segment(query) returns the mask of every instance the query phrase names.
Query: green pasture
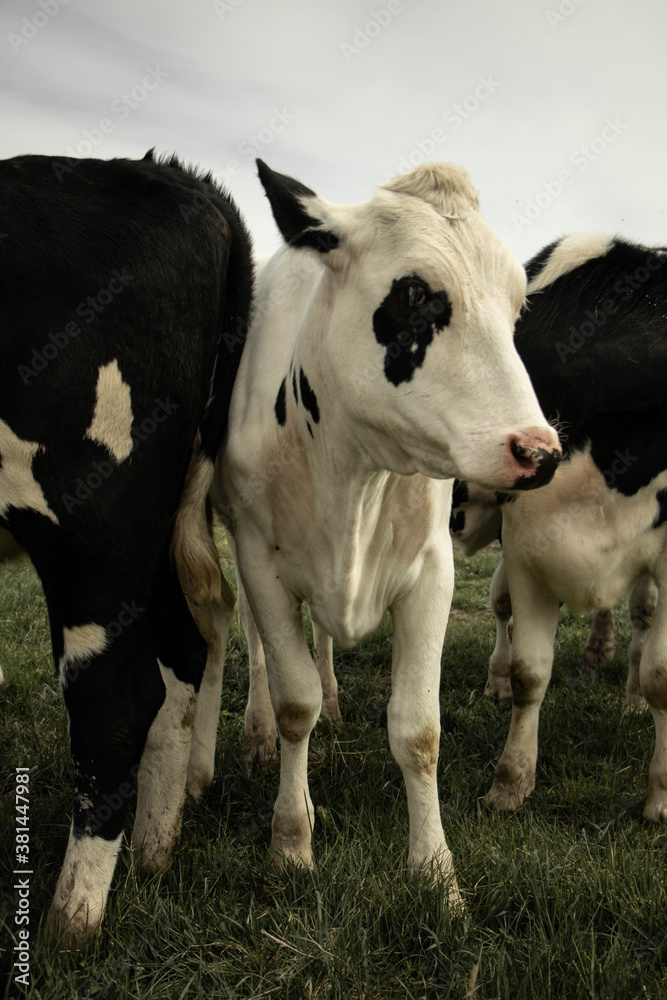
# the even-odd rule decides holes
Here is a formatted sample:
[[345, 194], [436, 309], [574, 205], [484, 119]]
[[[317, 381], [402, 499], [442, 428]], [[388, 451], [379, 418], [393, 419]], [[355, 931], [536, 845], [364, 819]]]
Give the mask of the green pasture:
[[[589, 618], [562, 610], [553, 679], [542, 710], [537, 790], [516, 815], [491, 813], [482, 802], [508, 730], [510, 711], [481, 698], [495, 631], [487, 593], [499, 552], [492, 548], [469, 561], [457, 559], [457, 585], [443, 658], [439, 779], [443, 822], [466, 903], [464, 915], [450, 914], [438, 889], [407, 871], [407, 811], [401, 775], [388, 750], [385, 707], [390, 693], [391, 622], [353, 651], [335, 651], [343, 722], [335, 728], [321, 719], [310, 742], [310, 784], [317, 817], [314, 832], [315, 872], [274, 868], [267, 855], [277, 769], [247, 771], [241, 762], [247, 663], [244, 636], [235, 617], [226, 666], [215, 781], [206, 802], [186, 807], [182, 835], [171, 869], [150, 878], [136, 871], [127, 845], [119, 860], [101, 935], [80, 950], [70, 950], [40, 933], [67, 841], [72, 783], [64, 706], [54, 676], [44, 602], [34, 572], [26, 560], [0, 570], [0, 661], [6, 676], [0, 688], [0, 969], [0, 998], [29, 997], [44, 1000], [175, 1000], [182, 998], [421, 1000], [446, 997], [629, 1000], [667, 998], [667, 833], [641, 819], [654, 740], [651, 715], [622, 716], [629, 624], [624, 608], [617, 613], [617, 653], [611, 665], [593, 671], [582, 664]], [[30, 766], [31, 933], [31, 985], [27, 991], [14, 983], [11, 973], [16, 895], [13, 889], [15, 767]]]

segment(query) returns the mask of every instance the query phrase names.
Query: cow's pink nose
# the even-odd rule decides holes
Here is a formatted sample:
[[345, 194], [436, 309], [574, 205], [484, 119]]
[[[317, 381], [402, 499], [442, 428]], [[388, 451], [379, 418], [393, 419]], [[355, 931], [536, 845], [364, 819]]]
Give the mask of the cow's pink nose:
[[554, 432], [539, 428], [528, 428], [519, 435], [511, 435], [507, 441], [510, 460], [514, 465], [516, 476], [513, 489], [520, 490], [532, 489], [545, 485], [551, 480], [562, 457], [562, 452]]

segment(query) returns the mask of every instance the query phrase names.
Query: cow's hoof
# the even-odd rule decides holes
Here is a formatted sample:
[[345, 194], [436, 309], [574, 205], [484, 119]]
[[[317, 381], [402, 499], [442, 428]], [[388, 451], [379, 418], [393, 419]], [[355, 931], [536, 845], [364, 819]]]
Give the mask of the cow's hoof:
[[279, 869], [283, 869], [286, 864], [293, 864], [297, 867], [306, 870], [314, 870], [314, 864], [311, 851], [310, 846], [298, 849], [289, 845], [283, 840], [274, 837], [269, 850], [270, 857]]
[[73, 913], [66, 907], [62, 909], [56, 907], [55, 903], [52, 903], [47, 915], [44, 929], [47, 937], [57, 939], [60, 943], [76, 949], [84, 945], [93, 938], [101, 928], [102, 914], [89, 915], [88, 907], [82, 906]]
[[534, 780], [530, 783], [510, 785], [494, 780], [491, 788], [484, 798], [485, 803], [491, 808], [502, 811], [516, 811], [523, 803], [526, 798], [531, 794], [534, 789]]
[[500, 705], [506, 704], [512, 700], [512, 696], [511, 681], [509, 676], [495, 675], [489, 673], [486, 685], [484, 691], [484, 697], [496, 699]]
[[209, 790], [213, 780], [213, 771], [209, 768], [201, 769], [189, 769], [187, 779], [186, 788], [189, 795], [194, 801], [200, 801]]
[[641, 694], [637, 694], [635, 695], [627, 696], [623, 712], [624, 715], [635, 713], [643, 713], [649, 710], [649, 705]]
[[452, 855], [447, 847], [441, 854], [428, 858], [419, 860], [409, 856], [408, 863], [411, 870], [419, 873], [421, 877], [428, 879], [442, 888], [445, 894], [448, 907], [455, 913], [463, 914], [466, 908], [459, 888], [454, 869]]
[[277, 758], [277, 741], [275, 733], [268, 735], [255, 734], [245, 738], [245, 748], [243, 756], [243, 761], [246, 766], [251, 767], [257, 765], [261, 767], [269, 767]]
[[323, 700], [321, 711], [321, 715], [333, 725], [342, 721], [342, 718], [337, 697]]
[[662, 824], [667, 823], [667, 790], [660, 788], [650, 792], [643, 814], [644, 819], [650, 822]]
[[614, 655], [615, 647], [614, 642], [586, 646], [585, 655], [585, 661], [587, 665], [593, 668], [598, 668], [606, 665], [612, 662]]

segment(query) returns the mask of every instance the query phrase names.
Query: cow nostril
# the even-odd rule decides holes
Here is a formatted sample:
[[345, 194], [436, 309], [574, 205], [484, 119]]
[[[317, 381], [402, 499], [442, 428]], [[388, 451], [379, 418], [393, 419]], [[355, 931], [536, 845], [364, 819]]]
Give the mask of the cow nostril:
[[531, 469], [535, 467], [536, 461], [536, 455], [534, 450], [522, 445], [516, 439], [511, 442], [511, 452], [517, 462], [522, 468]]

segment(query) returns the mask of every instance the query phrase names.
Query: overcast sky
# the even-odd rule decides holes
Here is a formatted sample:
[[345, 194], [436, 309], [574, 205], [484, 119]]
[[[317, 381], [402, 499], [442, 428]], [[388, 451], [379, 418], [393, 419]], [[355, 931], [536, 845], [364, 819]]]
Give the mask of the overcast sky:
[[661, 0], [301, 0], [4, 0], [0, 9], [1, 156], [24, 153], [140, 157], [152, 145], [207, 168], [225, 182], [245, 216], [260, 254], [272, 251], [280, 242], [257, 178], [254, 157], [259, 154], [275, 169], [295, 176], [331, 202], [358, 202], [370, 197], [374, 186], [421, 160], [446, 160], [465, 166], [478, 189], [486, 219], [522, 261], [562, 233], [583, 229], [623, 235], [650, 244], [667, 245], [666, 187], [667, 5]]

